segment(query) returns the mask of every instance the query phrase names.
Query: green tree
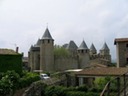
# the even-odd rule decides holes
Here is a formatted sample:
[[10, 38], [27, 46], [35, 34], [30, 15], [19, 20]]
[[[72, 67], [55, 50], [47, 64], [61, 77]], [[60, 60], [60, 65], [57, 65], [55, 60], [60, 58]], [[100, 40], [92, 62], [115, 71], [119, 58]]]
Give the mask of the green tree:
[[94, 83], [96, 87], [100, 90], [102, 90], [105, 86], [112, 78], [108, 76], [106, 77], [100, 77], [95, 79]]
[[54, 48], [54, 55], [56, 58], [61, 57], [66, 57], [70, 56], [70, 55], [69, 51], [62, 47], [58, 45], [55, 45]]
[[0, 96], [3, 95], [1, 96], [6, 96], [7, 94], [14, 93], [16, 89], [17, 87], [18, 89], [19, 79], [20, 78], [19, 75], [14, 71], [7, 71], [3, 76], [0, 81]]

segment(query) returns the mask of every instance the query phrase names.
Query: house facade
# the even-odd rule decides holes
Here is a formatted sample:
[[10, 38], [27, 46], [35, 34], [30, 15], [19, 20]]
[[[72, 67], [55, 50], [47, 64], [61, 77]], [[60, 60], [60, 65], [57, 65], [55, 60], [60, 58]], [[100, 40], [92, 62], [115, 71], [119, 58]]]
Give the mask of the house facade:
[[124, 67], [128, 66], [128, 38], [116, 38], [114, 42], [114, 44], [116, 45], [116, 49], [117, 57], [116, 55], [117, 59], [117, 67]]

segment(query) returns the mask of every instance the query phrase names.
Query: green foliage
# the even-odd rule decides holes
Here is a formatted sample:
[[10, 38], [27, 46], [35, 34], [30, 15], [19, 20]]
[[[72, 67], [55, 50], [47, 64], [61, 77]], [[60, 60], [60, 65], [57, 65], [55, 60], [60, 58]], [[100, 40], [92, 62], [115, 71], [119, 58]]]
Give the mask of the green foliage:
[[112, 78], [108, 76], [109, 77], [100, 77], [95, 79], [94, 83], [97, 89], [98, 87], [98, 90], [102, 90], [105, 86]]
[[77, 91], [82, 91], [87, 92], [88, 90], [88, 86], [87, 85], [83, 85], [76, 88]]
[[47, 87], [45, 92], [45, 96], [66, 96], [66, 88], [65, 87], [57, 86], [51, 86]]
[[25, 72], [22, 78], [20, 78], [19, 83], [19, 88], [23, 88], [29, 86], [30, 86], [30, 84], [36, 81], [40, 80], [40, 79], [39, 75], [35, 73], [27, 72], [25, 75]]
[[54, 55], [56, 58], [61, 57], [68, 57], [70, 55], [69, 51], [64, 48], [59, 46], [55, 46], [54, 49]]
[[5, 72], [9, 70], [16, 70], [14, 71], [20, 74], [22, 71], [22, 55], [18, 54], [19, 55], [0, 55], [0, 72]]
[[[87, 96], [85, 92], [77, 91], [70, 91], [66, 93], [66, 96]], [[88, 94], [88, 96], [89, 96], [89, 95]]]
[[14, 93], [16, 89], [21, 89], [19, 88], [27, 87], [32, 83], [40, 79], [38, 74], [34, 73], [26, 72], [22, 74], [22, 78], [20, 78], [21, 73], [20, 75], [14, 71], [8, 71], [5, 73], [0, 73], [0, 96], [5, 96], [11, 94], [9, 93], [13, 94]]
[[8, 71], [4, 74], [3, 75], [3, 76], [0, 81], [0, 96], [2, 95], [5, 96], [6, 94], [10, 94], [11, 91], [13, 93], [16, 89], [18, 85], [19, 81], [19, 76], [16, 72], [12, 71]]
[[42, 96], [99, 96], [99, 92], [95, 91], [97, 92], [89, 91], [87, 90], [91, 89], [85, 85], [77, 87], [70, 87], [66, 88], [68, 87], [58, 86], [48, 86], [45, 90], [45, 94]]

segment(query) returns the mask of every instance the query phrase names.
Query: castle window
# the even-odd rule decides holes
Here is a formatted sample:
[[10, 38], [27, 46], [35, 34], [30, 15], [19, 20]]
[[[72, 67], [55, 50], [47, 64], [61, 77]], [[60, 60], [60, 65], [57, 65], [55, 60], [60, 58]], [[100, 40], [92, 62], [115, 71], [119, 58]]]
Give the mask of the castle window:
[[42, 43], [44, 43], [44, 40], [42, 40]]
[[128, 48], [128, 44], [126, 44], [127, 49]]
[[50, 43], [50, 40], [48, 40], [48, 43]]
[[81, 53], [84, 53], [84, 50], [81, 50]]
[[126, 58], [126, 64], [128, 64], [128, 58]]

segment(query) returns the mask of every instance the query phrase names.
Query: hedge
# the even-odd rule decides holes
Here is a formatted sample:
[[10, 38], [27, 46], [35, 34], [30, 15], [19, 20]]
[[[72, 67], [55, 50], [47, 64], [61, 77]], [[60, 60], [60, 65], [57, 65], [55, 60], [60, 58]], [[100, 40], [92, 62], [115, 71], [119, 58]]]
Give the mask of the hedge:
[[22, 55], [20, 54], [16, 54], [18, 55], [0, 55], [0, 72], [5, 72], [9, 70], [13, 70], [18, 73], [20, 74], [22, 71]]

